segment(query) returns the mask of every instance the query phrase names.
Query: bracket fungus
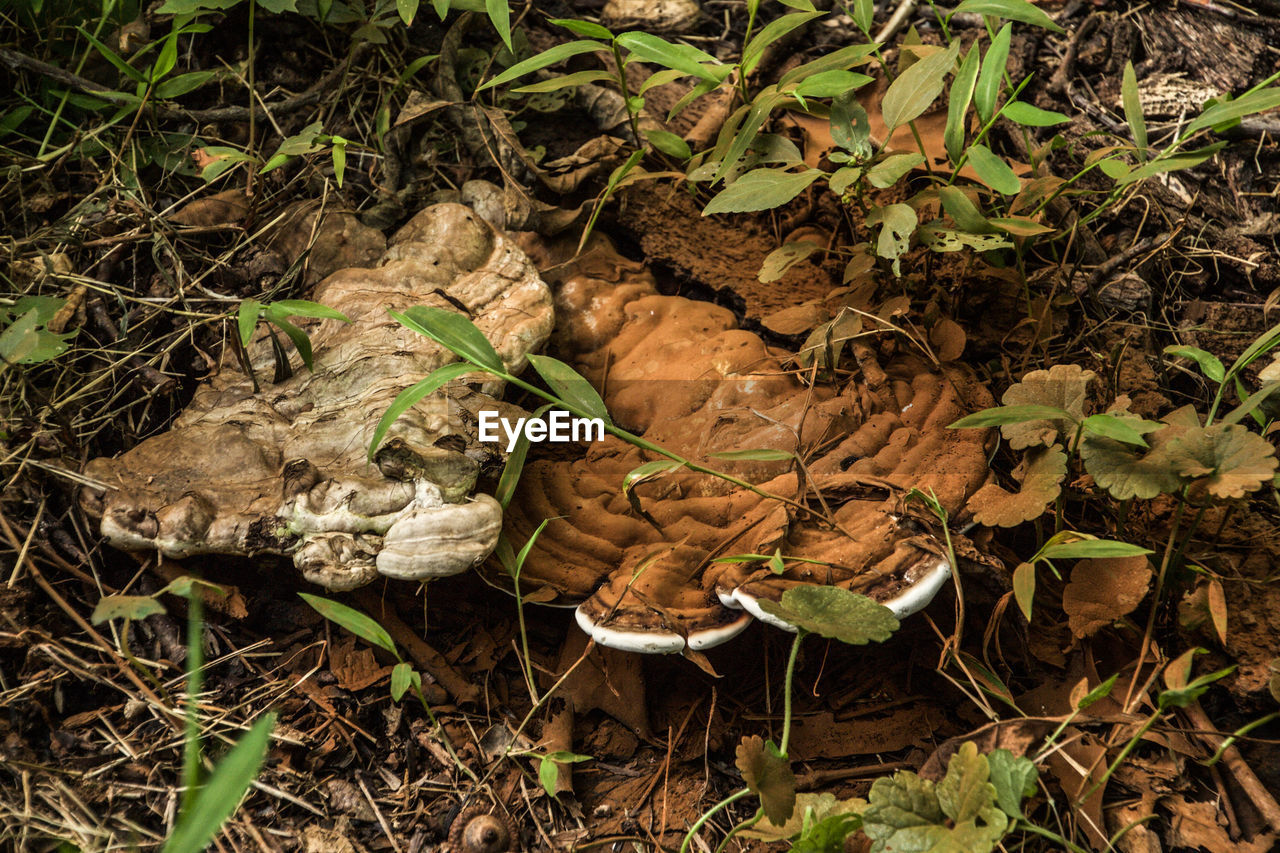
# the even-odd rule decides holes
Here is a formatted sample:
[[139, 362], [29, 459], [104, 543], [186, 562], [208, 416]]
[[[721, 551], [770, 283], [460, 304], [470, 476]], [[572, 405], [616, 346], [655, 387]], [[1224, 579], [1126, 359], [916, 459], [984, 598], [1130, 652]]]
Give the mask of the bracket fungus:
[[[91, 460], [85, 473], [103, 486], [82, 491], [81, 506], [100, 519], [105, 541], [124, 550], [153, 550], [178, 558], [201, 554], [288, 554], [307, 579], [331, 589], [349, 589], [372, 581], [379, 574], [417, 580], [470, 570], [493, 550], [501, 525], [501, 508], [489, 495], [474, 494], [481, 449], [474, 439], [475, 411], [505, 407], [485, 394], [457, 384], [424, 399], [395, 423], [387, 442], [372, 462], [365, 456], [375, 426], [397, 394], [431, 371], [457, 359], [452, 352], [398, 324], [387, 312], [425, 303], [467, 311], [512, 371], [524, 368], [527, 353], [542, 347], [554, 324], [551, 294], [524, 254], [506, 237], [462, 205], [444, 204], [422, 210], [392, 237], [375, 268], [338, 268], [316, 286], [312, 299], [346, 314], [349, 324], [333, 319], [301, 321], [314, 349], [313, 369], [305, 370], [294, 353], [291, 377], [258, 389], [227, 353], [222, 369], [202, 386], [169, 431], [148, 439], [117, 458]], [[274, 357], [270, 330], [260, 329], [247, 349], [254, 374], [269, 377]], [[349, 235], [360, 228], [353, 218], [326, 218], [366, 258], [371, 237]], [[502, 387], [489, 377], [482, 391], [497, 394]]]
[[[791, 627], [759, 605], [798, 585], [834, 585], [867, 595], [901, 616], [924, 607], [950, 575], [944, 548], [908, 510], [903, 496], [912, 488], [930, 490], [953, 517], [988, 477], [985, 431], [945, 429], [959, 415], [992, 405], [988, 391], [961, 365], [932, 365], [889, 336], [852, 339], [854, 369], [842, 383], [813, 383], [783, 366], [786, 358], [717, 305], [658, 293], [651, 274], [598, 239], [576, 260], [530, 237], [527, 250], [554, 274], [555, 296], [515, 241], [458, 204], [426, 208], [394, 235], [375, 268], [339, 268], [318, 284], [312, 298], [350, 318], [302, 321], [313, 345], [314, 367], [260, 388], [231, 361], [202, 386], [172, 428], [114, 459], [93, 459], [85, 473], [101, 486], [83, 490], [80, 500], [112, 546], [171, 555], [271, 553], [289, 555], [307, 579], [331, 589], [350, 589], [382, 576], [420, 580], [463, 572], [485, 561], [503, 528], [519, 544], [552, 518], [528, 555], [520, 580], [531, 600], [575, 605], [579, 625], [602, 645], [632, 651], [669, 652], [710, 647], [731, 638], [755, 619]], [[552, 348], [601, 390], [614, 423], [695, 462], [731, 473], [730, 481], [668, 462], [649, 469], [660, 476], [635, 478], [634, 469], [665, 458], [613, 437], [530, 459], [505, 518], [496, 500], [475, 490], [481, 462], [496, 452], [478, 441], [479, 411], [524, 415], [500, 400], [501, 382], [473, 373], [424, 398], [396, 421], [372, 462], [365, 455], [376, 426], [398, 393], [457, 356], [390, 316], [416, 304], [466, 312], [514, 373], [553, 336]], [[270, 330], [260, 329], [247, 350], [254, 372], [264, 376], [274, 357]], [[368, 240], [346, 237], [368, 255]]]
[[[989, 475], [986, 456], [990, 432], [946, 429], [960, 415], [991, 404], [991, 394], [962, 365], [933, 366], [884, 337], [852, 341], [857, 370], [842, 386], [806, 384], [760, 336], [740, 328], [729, 310], [704, 302], [659, 294], [651, 274], [598, 241], [593, 250], [567, 264], [551, 258], [539, 265], [556, 269], [556, 350], [600, 390], [616, 424], [701, 465], [720, 468], [751, 487], [690, 470], [612, 436], [589, 446], [579, 459], [535, 459], [528, 463], [504, 524], [515, 542], [524, 542], [544, 519], [552, 519], [535, 543], [521, 572], [521, 583], [537, 599], [577, 604], [577, 623], [601, 645], [641, 652], [671, 652], [715, 646], [742, 631], [753, 617], [790, 629], [758, 604], [799, 584], [834, 585], [872, 597], [902, 617], [927, 605], [951, 573], [944, 547], [903, 506], [909, 489], [931, 490], [953, 518]], [[646, 480], [631, 473], [648, 462], [662, 475]], [[634, 481], [630, 497], [619, 488], [629, 474]]]

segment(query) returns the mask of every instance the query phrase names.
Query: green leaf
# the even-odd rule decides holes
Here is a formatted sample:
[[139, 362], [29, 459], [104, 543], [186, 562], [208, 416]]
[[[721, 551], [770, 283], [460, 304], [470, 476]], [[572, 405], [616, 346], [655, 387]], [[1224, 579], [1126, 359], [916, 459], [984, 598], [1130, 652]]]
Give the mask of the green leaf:
[[901, 276], [900, 259], [909, 249], [910, 239], [918, 224], [917, 212], [907, 204], [899, 203], [873, 208], [864, 221], [868, 227], [881, 226], [876, 245], [876, 251], [879, 256], [891, 261], [895, 276]]
[[1123, 186], [1161, 174], [1192, 167], [1199, 165], [1213, 156], [1225, 146], [1226, 142], [1218, 142], [1200, 149], [1158, 157], [1116, 178], [1117, 185]]
[[1275, 347], [1280, 343], [1280, 323], [1267, 331], [1254, 340], [1236, 360], [1227, 372], [1227, 377], [1233, 377], [1254, 361]]
[[1280, 389], [1280, 380], [1274, 380], [1266, 383], [1256, 391], [1248, 396], [1243, 402], [1220, 420], [1225, 424], [1237, 424], [1245, 417], [1255, 411], [1258, 407]]
[[881, 103], [881, 113], [889, 132], [917, 118], [924, 112], [943, 91], [946, 74], [953, 68], [961, 43], [957, 40], [945, 51], [940, 51], [918, 61], [896, 78], [885, 93]]
[[726, 65], [705, 52], [686, 44], [669, 42], [655, 35], [639, 31], [632, 31], [617, 35], [615, 44], [629, 51], [642, 60], [652, 62], [667, 68], [675, 69], [703, 80], [721, 82], [732, 70], [732, 66]]
[[[517, 438], [515, 445], [510, 452], [494, 493], [494, 498], [500, 503], [504, 510], [508, 507], [515, 494], [517, 486], [525, 464], [530, 442], [525, 432], [521, 430]], [[548, 403], [534, 411], [532, 417], [539, 418], [553, 407]]]
[[335, 143], [332, 148], [332, 160], [334, 169], [335, 179], [338, 187], [342, 189], [346, 163], [346, 142], [339, 144]]
[[406, 26], [411, 25], [417, 13], [419, 6], [419, 0], [396, 0], [396, 5], [399, 16]]
[[485, 9], [492, 25], [509, 52], [514, 50], [511, 39], [510, 11], [506, 0], [485, 0]]
[[631, 470], [624, 478], [622, 488], [624, 494], [628, 494], [641, 483], [658, 477], [673, 470], [683, 467], [685, 463], [671, 459], [660, 459], [644, 463]]
[[1096, 539], [1084, 539], [1080, 540], [1047, 545], [1040, 552], [1041, 557], [1047, 559], [1069, 559], [1122, 557], [1148, 555], [1154, 553], [1149, 549], [1119, 541]]
[[675, 133], [657, 129], [643, 130], [643, 135], [655, 149], [663, 153], [681, 160], [687, 160], [693, 155], [687, 142]]
[[1011, 42], [1011, 24], [1005, 24], [992, 40], [982, 63], [974, 94], [974, 101], [980, 119], [985, 123], [992, 118], [1002, 86]]
[[143, 619], [151, 615], [165, 612], [165, 607], [153, 596], [112, 594], [99, 600], [91, 616], [91, 624], [98, 625], [113, 619]]
[[1163, 351], [1165, 355], [1176, 356], [1190, 359], [1197, 363], [1205, 377], [1214, 382], [1221, 383], [1225, 380], [1226, 372], [1222, 362], [1214, 355], [1202, 349], [1190, 346], [1168, 346]]
[[785, 590], [779, 603], [763, 598], [757, 602], [764, 611], [799, 629], [850, 644], [855, 645], [886, 641], [899, 626], [899, 621], [888, 608], [863, 595], [833, 586], [800, 586]]
[[590, 383], [569, 365], [549, 356], [530, 354], [528, 358], [531, 365], [562, 401], [579, 413], [594, 418], [599, 418], [607, 424], [612, 424], [603, 401]]
[[460, 313], [431, 306], [412, 306], [402, 313], [391, 311], [391, 316], [403, 325], [437, 342], [461, 358], [494, 374], [505, 375], [505, 367], [499, 355], [481, 331], [467, 318]]
[[966, 13], [989, 15], [1041, 27], [1059, 33], [1066, 32], [1059, 26], [1041, 9], [1024, 0], [963, 0], [951, 14]]
[[746, 152], [756, 137], [759, 130], [775, 105], [786, 99], [787, 97], [771, 89], [763, 92], [754, 99], [741, 123], [738, 127], [724, 155], [720, 166], [713, 177], [713, 182], [723, 180], [737, 165], [739, 160]]
[[1046, 226], [1024, 217], [994, 217], [986, 220], [992, 225], [999, 229], [1015, 236], [1024, 237], [1030, 237], [1053, 232], [1053, 228]]
[[991, 225], [979, 209], [960, 188], [952, 186], [945, 186], [940, 189], [940, 196], [944, 209], [962, 230], [975, 234], [987, 234], [994, 233], [997, 229]]
[[949, 425], [948, 428], [955, 429], [986, 428], [1011, 424], [1019, 424], [1042, 420], [1059, 420], [1076, 421], [1072, 414], [1061, 408], [1052, 406], [1033, 404], [1009, 405], [986, 409], [963, 418]]
[[215, 76], [215, 71], [198, 71], [182, 74], [161, 82], [156, 86], [153, 93], [155, 98], [162, 100], [176, 99], [202, 86]]
[[853, 97], [845, 97], [834, 100], [831, 108], [830, 125], [833, 141], [843, 149], [860, 158], [868, 158], [871, 152], [869, 117], [864, 107]]
[[792, 200], [816, 180], [825, 174], [819, 169], [808, 169], [803, 172], [790, 172], [778, 169], [759, 168], [748, 172], [713, 198], [702, 212], [703, 216], [724, 213], [750, 212], [776, 208]]
[[421, 675], [413, 667], [411, 663], [405, 662], [400, 662], [393, 668], [390, 683], [390, 694], [394, 702], [400, 702], [406, 692], [412, 687], [421, 688]]
[[299, 300], [288, 299], [271, 302], [267, 309], [278, 316], [296, 316], [320, 319], [332, 319], [347, 323], [352, 322], [345, 314], [333, 308], [307, 300]]
[[948, 104], [948, 116], [944, 134], [944, 144], [952, 164], [959, 163], [963, 155], [966, 130], [966, 118], [973, 94], [979, 69], [979, 48], [975, 43], [966, 55], [952, 82]]
[[1021, 191], [1021, 183], [1009, 165], [983, 145], [975, 144], [968, 149], [970, 163], [981, 180], [993, 189], [1005, 195], [1012, 196]]
[[304, 331], [277, 314], [273, 314], [270, 305], [264, 315], [266, 319], [279, 328], [290, 338], [301, 357], [304, 364], [308, 370], [313, 369], [313, 356], [309, 338]]
[[541, 757], [539, 765], [539, 780], [544, 790], [551, 797], [555, 798], [559, 774], [559, 767], [564, 764], [591, 760], [592, 756], [580, 755], [563, 751], [557, 751]]
[[197, 793], [190, 809], [180, 814], [173, 831], [162, 849], [162, 853], [192, 853], [206, 849], [223, 824], [236, 810], [242, 798], [258, 774], [268, 749], [270, 736], [276, 717], [275, 713], [268, 713], [258, 720], [248, 732], [218, 761], [206, 785]]
[[573, 19], [550, 19], [548, 23], [564, 28], [577, 35], [592, 38], [612, 40], [615, 36], [611, 31], [599, 24], [588, 21]]
[[807, 11], [786, 14], [775, 19], [758, 31], [743, 48], [741, 63], [741, 74], [746, 75], [752, 74], [768, 46], [787, 34], [826, 13], [818, 11]]
[[1168, 454], [1173, 468], [1180, 476], [1195, 480], [1194, 486], [1207, 492], [1214, 497], [1226, 499], [1240, 498], [1272, 481], [1277, 465], [1275, 450], [1269, 441], [1238, 424], [1217, 423], [1204, 427], [1189, 427], [1168, 443]]
[[519, 579], [519, 575], [532, 549], [545, 528], [552, 519], [543, 519], [525, 543], [516, 557], [514, 563], [514, 570], [513, 574], [517, 582]]
[[1016, 820], [1022, 817], [1022, 799], [1036, 794], [1038, 773], [1034, 763], [1026, 757], [1016, 757], [1007, 749], [1001, 748], [993, 751], [987, 755], [991, 782], [995, 791], [997, 804], [1011, 819]]
[[1147, 130], [1134, 68], [1131, 61], [1127, 61], [1124, 70], [1121, 91], [1123, 108], [1137, 147], [1137, 155], [1140, 160], [1146, 160], [1148, 144]]
[[760, 448], [762, 449], [748, 449], [708, 453], [709, 457], [735, 461], [790, 461], [795, 457], [792, 452], [776, 449]]
[[802, 97], [837, 97], [847, 94], [872, 82], [874, 78], [864, 74], [843, 70], [829, 70], [805, 78], [791, 91]]
[[736, 750], [735, 764], [741, 772], [745, 785], [760, 798], [762, 808], [768, 820], [776, 826], [783, 826], [792, 816], [796, 802], [796, 781], [788, 759], [771, 740], [766, 742], [759, 736], [748, 736], [743, 738]]
[[1030, 563], [1023, 562], [1016, 567], [1012, 576], [1012, 584], [1016, 602], [1027, 621], [1031, 621], [1036, 583], [1035, 566]]
[[781, 90], [792, 83], [799, 82], [832, 70], [844, 70], [856, 65], [864, 63], [878, 45], [868, 43], [851, 45], [839, 49], [796, 67], [785, 73], [779, 80], [777, 85]]
[[1280, 87], [1270, 87], [1248, 93], [1237, 99], [1217, 104], [1205, 110], [1195, 119], [1191, 121], [1181, 135], [1179, 140], [1186, 139], [1196, 132], [1245, 117], [1270, 110], [1280, 105]]
[[374, 432], [368, 451], [368, 458], [372, 460], [392, 424], [418, 402], [444, 385], [474, 371], [474, 366], [465, 362], [454, 362], [438, 368], [426, 377], [398, 394], [380, 420]]
[[1143, 435], [1148, 432], [1163, 428], [1163, 424], [1145, 421], [1137, 421], [1106, 414], [1095, 414], [1085, 418], [1082, 423], [1085, 430], [1092, 434], [1141, 447], [1149, 446]]
[[505, 71], [479, 87], [477, 92], [505, 83], [546, 67], [553, 65], [580, 54], [599, 51], [609, 52], [608, 45], [592, 40], [579, 40], [557, 45], [530, 58], [512, 66]]
[[866, 173], [868, 182], [874, 187], [882, 189], [892, 186], [911, 170], [924, 163], [925, 157], [918, 153], [901, 153], [889, 155], [871, 167]]
[[369, 643], [379, 647], [399, 657], [394, 641], [382, 626], [376, 621], [362, 612], [333, 600], [309, 593], [298, 593], [300, 597], [324, 617], [349, 631]]
[[1002, 111], [1002, 116], [1024, 126], [1037, 127], [1047, 127], [1070, 122], [1070, 117], [1057, 112], [1042, 109], [1021, 101], [1012, 101], [1007, 103]]
[[1119, 677], [1119, 673], [1116, 673], [1093, 689], [1080, 700], [1076, 706], [1076, 710], [1084, 710], [1102, 699], [1107, 697], [1111, 692]]

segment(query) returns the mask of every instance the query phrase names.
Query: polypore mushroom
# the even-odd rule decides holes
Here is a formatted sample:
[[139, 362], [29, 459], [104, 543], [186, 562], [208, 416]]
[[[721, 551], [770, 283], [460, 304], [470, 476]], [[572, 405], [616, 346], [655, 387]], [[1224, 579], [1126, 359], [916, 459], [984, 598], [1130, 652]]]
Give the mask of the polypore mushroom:
[[[92, 460], [85, 472], [102, 487], [82, 492], [82, 506], [100, 518], [107, 543], [126, 550], [157, 550], [171, 558], [202, 554], [289, 553], [306, 578], [332, 589], [348, 589], [368, 582], [381, 573], [395, 578], [424, 579], [462, 572], [482, 561], [496, 545], [502, 511], [489, 495], [473, 494], [479, 469], [474, 429], [478, 409], [510, 409], [489, 397], [456, 384], [422, 400], [392, 425], [389, 440], [371, 462], [366, 455], [374, 429], [398, 393], [457, 356], [400, 324], [388, 313], [423, 304], [467, 311], [512, 371], [523, 369], [527, 353], [541, 347], [552, 329], [553, 310], [549, 291], [521, 250], [463, 205], [438, 205], [422, 211], [394, 235], [376, 268], [341, 268], [321, 281], [311, 298], [346, 315], [350, 320], [299, 321], [310, 337], [315, 367], [306, 370], [295, 353], [290, 378], [256, 388], [228, 353], [219, 372], [203, 385], [169, 431], [147, 440], [117, 458]], [[262, 380], [272, 375], [274, 353], [268, 330], [263, 329], [247, 348], [252, 369]], [[376, 241], [341, 219], [342, 234], [333, 238], [365, 255]], [[483, 389], [496, 394], [502, 385], [486, 376]], [[311, 235], [312, 218], [303, 216], [297, 225]], [[302, 246], [300, 235], [280, 241], [281, 245]]]
[[[544, 519], [553, 519], [538, 538], [522, 570], [521, 584], [577, 606], [577, 621], [598, 643], [620, 649], [658, 653], [710, 647], [742, 631], [751, 616], [789, 628], [758, 605], [797, 584], [837, 585], [870, 596], [903, 616], [926, 605], [951, 573], [942, 544], [906, 515], [902, 497], [912, 488], [932, 490], [952, 516], [988, 477], [985, 433], [945, 428], [965, 413], [991, 405], [991, 396], [969, 371], [957, 365], [935, 366], [885, 340], [883, 349], [855, 345], [856, 374], [841, 387], [803, 383], [757, 335], [738, 328], [731, 312], [707, 303], [658, 294], [649, 273], [601, 244], [560, 271], [556, 289], [558, 351], [601, 390], [615, 423], [693, 461], [729, 472], [783, 501], [705, 474], [680, 468], [634, 488], [644, 514], [638, 514], [619, 488], [629, 471], [661, 457], [612, 437], [590, 445], [578, 460], [530, 460], [504, 523], [514, 541], [524, 541]], [[716, 453], [761, 449], [800, 454], [804, 467], [775, 456], [723, 461]], [[716, 558], [776, 552], [788, 558], [785, 571], [775, 575], [764, 561], [727, 563]]]

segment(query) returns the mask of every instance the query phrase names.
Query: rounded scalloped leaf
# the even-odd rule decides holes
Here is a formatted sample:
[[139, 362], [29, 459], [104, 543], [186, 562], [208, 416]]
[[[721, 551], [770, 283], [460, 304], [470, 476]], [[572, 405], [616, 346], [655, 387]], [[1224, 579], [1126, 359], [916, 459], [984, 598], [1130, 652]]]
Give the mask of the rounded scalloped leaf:
[[[1020, 382], [1010, 387], [1001, 398], [1004, 405], [1043, 405], [1056, 407], [1065, 410], [1078, 420], [1084, 418], [1087, 389], [1090, 383], [1098, 377], [1094, 372], [1072, 364], [1054, 365], [1048, 370], [1038, 370], [1027, 373]], [[1050, 445], [1062, 438], [1068, 438], [1074, 431], [1074, 426], [1067, 421], [1059, 420], [1040, 420], [1002, 426], [1002, 433], [1012, 449], [1022, 449], [1038, 445]]]
[[1013, 475], [1021, 480], [1021, 489], [1016, 493], [1011, 493], [996, 484], [988, 484], [977, 491], [966, 504], [977, 522], [989, 527], [1012, 527], [1039, 517], [1061, 492], [1061, 483], [1066, 474], [1068, 459], [1060, 444], [1051, 447], [1029, 449]]
[[854, 645], [886, 641], [901, 624], [891, 610], [866, 596], [837, 587], [827, 586], [799, 586], [786, 590], [778, 603], [761, 597], [758, 602], [761, 609], [799, 629]]
[[1193, 486], [1219, 498], [1239, 498], [1260, 488], [1264, 483], [1271, 482], [1278, 466], [1275, 451], [1270, 442], [1238, 424], [1215, 424], [1207, 427], [1191, 427], [1169, 443], [1168, 452], [1171, 463], [1179, 475], [1197, 480]]
[[1073, 567], [1069, 581], [1063, 590], [1063, 609], [1067, 615], [1072, 633], [1081, 638], [1089, 636], [1132, 612], [1145, 597], [1153, 572], [1147, 555], [1081, 560]]
[[1087, 434], [1081, 442], [1079, 450], [1086, 472], [1092, 476], [1097, 485], [1119, 500], [1155, 498], [1158, 494], [1173, 494], [1185, 483], [1177, 471], [1169, 454], [1172, 439], [1183, 431], [1179, 428], [1170, 426], [1149, 434], [1149, 448], [1144, 448], [1095, 434]]

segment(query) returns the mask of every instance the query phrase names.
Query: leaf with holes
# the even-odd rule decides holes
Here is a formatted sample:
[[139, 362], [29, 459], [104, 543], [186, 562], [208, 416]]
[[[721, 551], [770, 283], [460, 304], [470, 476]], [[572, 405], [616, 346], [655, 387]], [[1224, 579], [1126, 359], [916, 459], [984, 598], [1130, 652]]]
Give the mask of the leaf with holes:
[[823, 247], [811, 240], [800, 240], [785, 243], [773, 251], [765, 258], [758, 276], [759, 281], [768, 283], [780, 280], [791, 267], [808, 258]]
[[736, 750], [736, 765], [741, 772], [745, 785], [759, 797], [766, 816], [775, 826], [783, 826], [792, 817], [796, 802], [795, 779], [788, 760], [772, 741], [765, 741], [759, 736], [749, 736], [743, 738]]
[[908, 251], [911, 237], [919, 223], [916, 211], [907, 204], [897, 203], [874, 208], [864, 221], [868, 227], [880, 226], [876, 247], [877, 255], [891, 261], [895, 276], [901, 276], [900, 260], [902, 255]]

